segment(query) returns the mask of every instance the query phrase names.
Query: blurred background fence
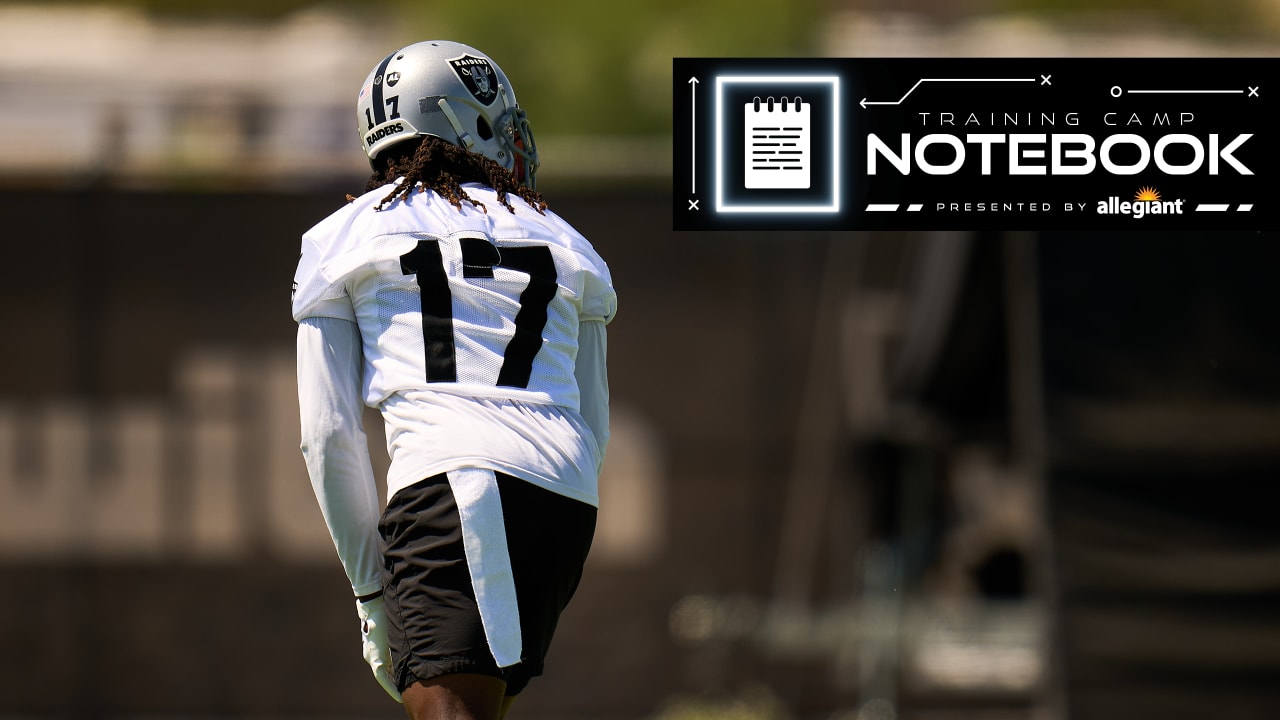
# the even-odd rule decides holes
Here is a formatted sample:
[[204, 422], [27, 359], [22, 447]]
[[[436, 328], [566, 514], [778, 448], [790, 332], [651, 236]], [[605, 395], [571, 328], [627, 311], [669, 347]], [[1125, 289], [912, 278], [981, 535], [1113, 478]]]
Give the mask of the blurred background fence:
[[[365, 73], [388, 49], [425, 37], [454, 37], [488, 50], [514, 79], [544, 151], [540, 188], [609, 260], [623, 305], [609, 342], [616, 431], [602, 483], [602, 517], [589, 571], [553, 649], [547, 676], [532, 686], [511, 715], [531, 720], [1276, 718], [1280, 708], [1280, 536], [1268, 492], [1280, 465], [1280, 356], [1273, 274], [1280, 257], [1275, 234], [857, 233], [672, 233], [669, 195], [672, 56], [1274, 55], [1275, 4], [1264, 0], [1216, 2], [741, 2], [557, 3], [505, 17], [456, 3], [124, 0], [112, 3], [0, 4], [0, 561], [0, 718], [399, 717], [362, 666], [350, 596], [305, 478], [298, 445], [288, 288], [302, 232], [364, 185], [350, 102]], [[365, 417], [376, 463], [386, 464], [374, 413]]]

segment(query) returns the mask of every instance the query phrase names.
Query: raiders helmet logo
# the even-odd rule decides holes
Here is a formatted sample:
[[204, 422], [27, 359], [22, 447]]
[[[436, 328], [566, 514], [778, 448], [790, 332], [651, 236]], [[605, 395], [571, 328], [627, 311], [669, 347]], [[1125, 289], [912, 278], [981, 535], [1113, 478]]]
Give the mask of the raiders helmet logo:
[[467, 55], [449, 61], [450, 65], [471, 94], [480, 102], [485, 105], [489, 105], [496, 98], [498, 81], [494, 69], [488, 60]]

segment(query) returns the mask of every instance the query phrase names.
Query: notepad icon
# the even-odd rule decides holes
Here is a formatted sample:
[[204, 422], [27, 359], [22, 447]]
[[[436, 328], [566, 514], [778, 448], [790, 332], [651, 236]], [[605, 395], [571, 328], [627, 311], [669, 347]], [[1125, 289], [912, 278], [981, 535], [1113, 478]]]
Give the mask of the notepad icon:
[[745, 123], [745, 188], [750, 189], [809, 189], [811, 182], [810, 125], [811, 104], [803, 101], [801, 97], [775, 99], [771, 96], [764, 99], [757, 97], [744, 105]]

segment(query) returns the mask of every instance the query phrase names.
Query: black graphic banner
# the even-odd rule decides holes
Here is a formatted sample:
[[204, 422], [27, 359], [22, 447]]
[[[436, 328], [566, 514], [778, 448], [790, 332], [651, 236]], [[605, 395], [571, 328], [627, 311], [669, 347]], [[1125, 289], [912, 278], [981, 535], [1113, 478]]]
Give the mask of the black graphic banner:
[[1276, 184], [1277, 131], [1267, 80], [1280, 70], [1280, 58], [1154, 59], [733, 59], [679, 58], [674, 61], [674, 225], [677, 230], [777, 229], [1212, 230], [1280, 230], [1280, 206], [1266, 199]]

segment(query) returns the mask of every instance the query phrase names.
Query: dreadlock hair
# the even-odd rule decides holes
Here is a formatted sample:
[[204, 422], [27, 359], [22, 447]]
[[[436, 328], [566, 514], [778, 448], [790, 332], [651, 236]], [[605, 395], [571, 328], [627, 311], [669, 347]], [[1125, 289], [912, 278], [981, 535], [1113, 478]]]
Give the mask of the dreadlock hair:
[[363, 192], [368, 192], [400, 179], [404, 178], [376, 207], [380, 210], [396, 199], [408, 200], [416, 187], [419, 192], [430, 190], [438, 194], [461, 211], [463, 200], [487, 213], [484, 204], [470, 197], [460, 185], [465, 182], [476, 182], [494, 189], [501, 204], [511, 212], [515, 211], [508, 196], [514, 193], [541, 214], [548, 208], [540, 193], [523, 185], [514, 174], [487, 157], [466, 150], [437, 137], [427, 135], [413, 140], [397, 143], [384, 151], [373, 161], [374, 170]]

